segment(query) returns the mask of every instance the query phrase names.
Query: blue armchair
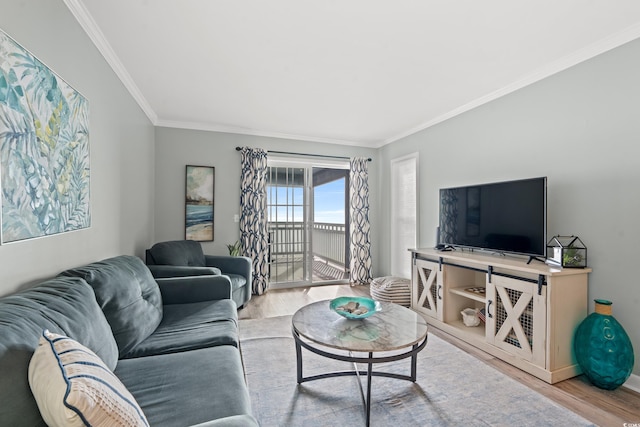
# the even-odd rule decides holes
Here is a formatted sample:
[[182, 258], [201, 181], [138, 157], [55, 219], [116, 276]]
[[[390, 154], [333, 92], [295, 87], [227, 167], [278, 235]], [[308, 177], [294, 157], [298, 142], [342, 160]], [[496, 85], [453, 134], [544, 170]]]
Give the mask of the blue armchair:
[[150, 248], [146, 250], [146, 263], [155, 279], [174, 277], [193, 276], [201, 275], [218, 276], [214, 278], [220, 282], [231, 283], [232, 297], [238, 308], [242, 308], [251, 298], [252, 263], [250, 258], [242, 257], [205, 255], [199, 242], [187, 240], [169, 241], [157, 243]]

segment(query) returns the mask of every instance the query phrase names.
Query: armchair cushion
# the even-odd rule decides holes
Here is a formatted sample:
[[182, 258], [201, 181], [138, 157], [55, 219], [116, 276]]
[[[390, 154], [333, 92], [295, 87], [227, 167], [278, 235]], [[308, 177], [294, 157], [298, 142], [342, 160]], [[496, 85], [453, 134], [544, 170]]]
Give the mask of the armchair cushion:
[[226, 274], [226, 276], [228, 276], [231, 281], [232, 289], [232, 291], [235, 291], [245, 286], [247, 282], [245, 277], [241, 275], [237, 274]]
[[199, 242], [188, 240], [182, 241], [169, 241], [157, 243], [150, 248], [147, 252], [147, 264], [182, 266], [201, 267], [205, 267], [205, 257]]
[[230, 279], [232, 283], [233, 294], [232, 296], [238, 307], [242, 307], [250, 300], [251, 296], [252, 262], [251, 258], [242, 256], [205, 255], [205, 261], [207, 266], [215, 266], [221, 269], [223, 275], [227, 275]]

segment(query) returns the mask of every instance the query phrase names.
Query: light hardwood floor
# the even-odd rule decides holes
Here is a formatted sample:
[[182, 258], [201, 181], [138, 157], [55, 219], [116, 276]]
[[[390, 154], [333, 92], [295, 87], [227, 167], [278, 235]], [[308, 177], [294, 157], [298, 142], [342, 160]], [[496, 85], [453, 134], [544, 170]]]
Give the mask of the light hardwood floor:
[[[469, 345], [431, 326], [429, 332], [455, 345], [488, 364], [587, 419], [597, 425], [605, 427], [623, 427], [627, 425], [640, 425], [640, 394], [623, 387], [613, 391], [601, 390], [591, 385], [586, 378], [580, 376], [551, 385]], [[253, 296], [247, 306], [239, 311], [239, 319], [254, 319], [293, 314], [298, 308], [315, 301], [334, 298], [338, 296], [369, 296], [369, 290], [367, 286], [329, 285], [299, 288], [271, 290], [260, 296]]]

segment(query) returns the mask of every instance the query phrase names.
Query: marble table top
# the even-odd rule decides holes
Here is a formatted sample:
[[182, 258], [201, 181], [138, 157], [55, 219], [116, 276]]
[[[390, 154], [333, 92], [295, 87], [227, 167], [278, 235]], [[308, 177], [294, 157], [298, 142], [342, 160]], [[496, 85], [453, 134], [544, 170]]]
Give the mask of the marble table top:
[[343, 350], [369, 352], [376, 352], [396, 350], [408, 347], [422, 341], [427, 334], [427, 323], [421, 315], [407, 308], [393, 303], [381, 302], [381, 310], [368, 318], [357, 320], [348, 320], [329, 309], [330, 301], [326, 300], [313, 303], [303, 307], [294, 314], [292, 320], [293, 329], [301, 336], [313, 342], [329, 347]]

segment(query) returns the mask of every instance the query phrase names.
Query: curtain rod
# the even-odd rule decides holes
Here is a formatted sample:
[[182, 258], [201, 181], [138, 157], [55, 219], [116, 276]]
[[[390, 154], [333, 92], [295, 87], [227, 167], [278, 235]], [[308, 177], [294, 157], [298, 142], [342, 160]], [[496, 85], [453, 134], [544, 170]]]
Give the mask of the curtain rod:
[[[341, 156], [325, 155], [317, 154], [299, 153], [291, 152], [277, 151], [269, 150], [266, 152], [270, 153], [279, 154], [293, 155], [304, 156], [319, 157], [328, 158], [341, 159], [350, 160], [350, 158], [348, 157]], [[236, 147], [236, 151], [241, 151], [243, 147]], [[370, 158], [366, 159], [370, 162], [373, 160]]]

